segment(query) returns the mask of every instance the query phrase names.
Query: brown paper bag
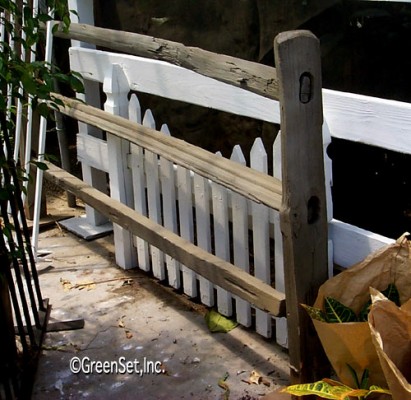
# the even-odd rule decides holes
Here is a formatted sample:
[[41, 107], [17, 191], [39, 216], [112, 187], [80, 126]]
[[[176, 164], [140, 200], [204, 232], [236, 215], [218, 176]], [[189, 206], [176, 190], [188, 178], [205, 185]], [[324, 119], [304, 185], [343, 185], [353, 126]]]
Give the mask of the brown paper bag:
[[[369, 288], [373, 287], [381, 291], [385, 290], [390, 283], [394, 283], [399, 291], [401, 304], [411, 298], [411, 275], [410, 242], [403, 236], [394, 244], [385, 247], [369, 256], [361, 262], [325, 282], [320, 288], [314, 307], [323, 309], [324, 298], [328, 296], [335, 298], [358, 314], [370, 297]], [[355, 387], [355, 382], [347, 364], [355, 370], [360, 379], [365, 369], [369, 370], [369, 384], [384, 387], [388, 387], [374, 346], [372, 342], [369, 326], [367, 322], [335, 323], [329, 323], [313, 320], [314, 325], [328, 358], [338, 377], [343, 383], [351, 387]]]
[[378, 355], [382, 369], [386, 378], [393, 400], [411, 400], [411, 300], [406, 303], [400, 308], [386, 298], [379, 292], [372, 290], [373, 299], [373, 303], [368, 320], [371, 332], [372, 339]]

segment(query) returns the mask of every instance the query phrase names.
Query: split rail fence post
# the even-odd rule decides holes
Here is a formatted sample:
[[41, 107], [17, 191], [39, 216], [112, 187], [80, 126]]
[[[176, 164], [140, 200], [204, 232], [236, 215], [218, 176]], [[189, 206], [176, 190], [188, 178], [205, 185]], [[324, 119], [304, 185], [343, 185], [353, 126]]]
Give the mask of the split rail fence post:
[[282, 168], [283, 200], [280, 215], [284, 249], [284, 272], [288, 330], [288, 344], [291, 370], [290, 368], [291, 383], [300, 383], [311, 382], [319, 378], [328, 364], [322, 353], [322, 348], [311, 322], [301, 303], [312, 305], [316, 297], [319, 286], [328, 278], [328, 267], [327, 244], [328, 239], [322, 131], [323, 121], [321, 67], [319, 40], [309, 31], [292, 31], [279, 34], [274, 41], [275, 60], [279, 80], [283, 163]]

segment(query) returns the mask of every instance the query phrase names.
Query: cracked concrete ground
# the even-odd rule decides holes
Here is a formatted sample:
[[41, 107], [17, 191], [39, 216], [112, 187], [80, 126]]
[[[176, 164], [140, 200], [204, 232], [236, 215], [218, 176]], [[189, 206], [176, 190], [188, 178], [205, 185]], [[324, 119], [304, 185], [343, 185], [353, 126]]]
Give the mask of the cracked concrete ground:
[[[47, 333], [39, 363], [33, 394], [34, 400], [67, 399], [104, 399], [108, 398], [135, 399], [223, 399], [226, 391], [218, 385], [220, 379], [228, 372], [228, 377], [225, 382], [230, 391], [228, 399], [256, 399], [289, 382], [288, 355], [271, 340], [265, 340], [251, 330], [238, 327], [228, 333], [210, 333], [204, 319], [206, 308], [189, 300], [185, 296], [165, 287], [146, 274], [137, 270], [124, 271], [114, 264], [112, 235], [87, 242], [55, 226], [41, 233], [39, 243], [40, 252], [50, 252], [39, 258], [37, 266], [39, 271], [43, 297], [49, 298], [52, 306], [51, 321], [84, 318], [85, 324], [84, 329]], [[113, 362], [118, 362], [103, 366], [108, 370], [98, 374], [103, 365], [94, 364], [95, 369], [92, 374], [87, 371], [73, 373], [69, 365], [77, 366], [82, 362], [85, 369], [90, 369], [93, 362]], [[245, 383], [253, 370], [258, 371], [270, 386]], [[157, 366], [163, 373], [148, 373]], [[124, 368], [130, 368], [131, 373], [121, 373]], [[134, 372], [138, 361], [139, 373]], [[119, 373], [110, 373], [117, 367]], [[147, 373], [140, 373], [142, 367]]]

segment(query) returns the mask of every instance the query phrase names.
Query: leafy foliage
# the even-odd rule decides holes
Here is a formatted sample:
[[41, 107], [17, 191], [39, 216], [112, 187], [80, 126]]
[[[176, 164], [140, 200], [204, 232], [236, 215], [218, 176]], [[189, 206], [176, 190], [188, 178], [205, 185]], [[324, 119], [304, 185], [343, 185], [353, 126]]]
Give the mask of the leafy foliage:
[[10, 105], [9, 99], [19, 99], [26, 105], [28, 96], [32, 98], [32, 106], [42, 115], [47, 116], [49, 111], [44, 101], [52, 100], [50, 93], [54, 91], [55, 82], [66, 84], [74, 90], [80, 92], [84, 89], [77, 73], [64, 73], [56, 66], [44, 61], [38, 61], [30, 62], [30, 55], [39, 53], [44, 46], [43, 24], [52, 19], [51, 15], [61, 18], [64, 29], [68, 30], [70, 25], [70, 13], [65, 0], [47, 0], [46, 4], [49, 12], [40, 10], [36, 14], [25, 0], [20, 7], [15, 1], [7, 0], [0, 0], [0, 9], [3, 13], [0, 22], [4, 27], [4, 37], [0, 37], [0, 88], [2, 96], [0, 96], [0, 112], [7, 112], [13, 114], [15, 110], [15, 104]]
[[389, 390], [381, 388], [377, 386], [372, 386], [368, 389], [359, 388], [353, 389], [339, 382], [325, 378], [322, 380], [314, 383], [300, 384], [289, 386], [281, 391], [299, 397], [309, 395], [315, 395], [321, 398], [335, 400], [350, 400], [350, 398], [355, 397], [359, 399], [364, 399], [374, 393], [387, 394], [391, 394]]
[[367, 369], [364, 370], [362, 375], [360, 380], [355, 370], [351, 365], [347, 364], [347, 366], [349, 369], [353, 377], [357, 388], [361, 389], [365, 389], [368, 387], [369, 383], [369, 370]]
[[337, 300], [331, 297], [326, 297], [324, 300], [324, 305], [326, 316], [327, 322], [336, 323], [353, 322], [357, 320], [356, 314], [354, 312], [351, 308], [347, 307]]
[[[58, 105], [58, 99], [53, 99], [52, 94], [56, 83], [61, 83], [78, 92], [83, 91], [83, 86], [78, 74], [72, 73], [65, 74], [56, 66], [44, 61], [39, 61], [45, 45], [44, 34], [44, 24], [52, 20], [52, 16], [62, 21], [63, 29], [67, 31], [70, 25], [70, 13], [66, 0], [44, 0], [46, 9], [33, 10], [28, 0], [0, 0], [0, 24], [2, 28], [0, 39], [0, 170], [1, 174], [0, 185], [1, 232], [0, 237], [0, 254], [13, 259], [21, 258], [28, 243], [14, 243], [12, 231], [17, 232], [13, 224], [9, 222], [9, 208], [11, 208], [15, 220], [18, 212], [23, 213], [23, 207], [21, 203], [21, 192], [26, 189], [21, 183], [29, 179], [20, 160], [14, 160], [13, 153], [16, 117], [19, 106], [24, 117], [29, 106], [45, 117], [49, 116], [51, 110]], [[44, 163], [35, 162], [38, 168], [44, 168]], [[33, 58], [38, 59], [32, 63]]]
[[[371, 300], [367, 301], [357, 316], [353, 310], [332, 297], [325, 297], [324, 302], [324, 311], [320, 309], [303, 304], [302, 305], [312, 319], [324, 322], [333, 323], [362, 322], [366, 322], [368, 319], [368, 315], [371, 305]], [[400, 306], [400, 296], [395, 284], [389, 284], [387, 288], [381, 293], [398, 306]]]
[[306, 310], [310, 317], [314, 320], [322, 321], [323, 322], [327, 322], [326, 314], [325, 314], [323, 310], [310, 306], [303, 304], [302, 303], [302, 307]]
[[[387, 288], [383, 291], [381, 293], [386, 297], [393, 302], [398, 306], [400, 306], [400, 296], [398, 290], [394, 284], [389, 284]], [[366, 322], [368, 319], [368, 314], [370, 310], [371, 304], [371, 300], [369, 300], [364, 306], [360, 312], [358, 318], [359, 322], [360, 321]]]

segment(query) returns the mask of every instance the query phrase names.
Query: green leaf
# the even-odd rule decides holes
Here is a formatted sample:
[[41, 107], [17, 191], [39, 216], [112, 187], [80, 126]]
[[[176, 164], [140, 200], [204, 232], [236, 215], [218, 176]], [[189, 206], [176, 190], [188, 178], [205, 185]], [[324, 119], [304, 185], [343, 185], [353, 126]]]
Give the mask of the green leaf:
[[346, 364], [355, 382], [356, 388], [359, 389], [366, 389], [368, 388], [369, 380], [369, 371], [368, 369], [364, 369], [363, 374], [362, 372], [361, 380], [359, 379], [356, 371], [350, 364]]
[[398, 307], [401, 305], [400, 300], [400, 296], [398, 290], [395, 285], [396, 284], [389, 284], [388, 287], [381, 293], [385, 296], [391, 301], [395, 303]]
[[[398, 290], [395, 285], [396, 284], [389, 284], [385, 290], [381, 292], [381, 293], [391, 301], [395, 303], [399, 308], [400, 304], [400, 296]], [[359, 321], [363, 322], [367, 322], [368, 320], [368, 315], [372, 304], [371, 299], [367, 301], [367, 302], [363, 307], [360, 312], [358, 318]]]
[[38, 103], [37, 107], [35, 107], [39, 114], [44, 117], [47, 118], [49, 116], [50, 110], [47, 104], [48, 103]]
[[306, 310], [310, 317], [314, 320], [322, 321], [323, 322], [327, 322], [326, 316], [324, 312], [321, 309], [313, 307], [303, 304], [300, 305]]
[[387, 389], [385, 389], [375, 385], [371, 385], [369, 389], [369, 393], [364, 397], [367, 397], [372, 394], [375, 393], [385, 394], [392, 395], [391, 391]]
[[84, 87], [83, 83], [78, 77], [73, 74], [72, 73], [69, 77], [69, 83], [71, 87], [75, 92], [82, 93], [84, 92]]
[[367, 389], [369, 385], [369, 371], [368, 369], [364, 369], [363, 374], [362, 374], [359, 388], [362, 389]]
[[48, 169], [47, 163], [46, 165], [44, 162], [36, 161], [32, 161], [33, 164], [39, 168], [39, 169], [44, 171]]
[[344, 399], [348, 393], [352, 392], [352, 389], [342, 384], [340, 385], [332, 385], [322, 380], [314, 383], [300, 384], [289, 386], [281, 391], [296, 396], [315, 395], [324, 399], [328, 399], [337, 400]]
[[363, 307], [360, 312], [358, 316], [358, 320], [361, 322], [367, 322], [368, 320], [368, 316], [370, 309], [372, 303], [371, 300], [368, 300]]
[[347, 307], [341, 303], [337, 300], [331, 297], [325, 297], [324, 304], [325, 311], [327, 322], [332, 323], [339, 323], [354, 322], [358, 320], [354, 312], [351, 308]]
[[226, 333], [230, 331], [236, 327], [238, 323], [230, 319], [225, 317], [219, 313], [212, 309], [205, 315], [205, 319], [207, 324], [210, 331], [214, 333], [218, 332], [222, 332]]
[[3, 200], [7, 200], [9, 199], [9, 195], [8, 191], [4, 188], [0, 188], [0, 200], [5, 201]]

